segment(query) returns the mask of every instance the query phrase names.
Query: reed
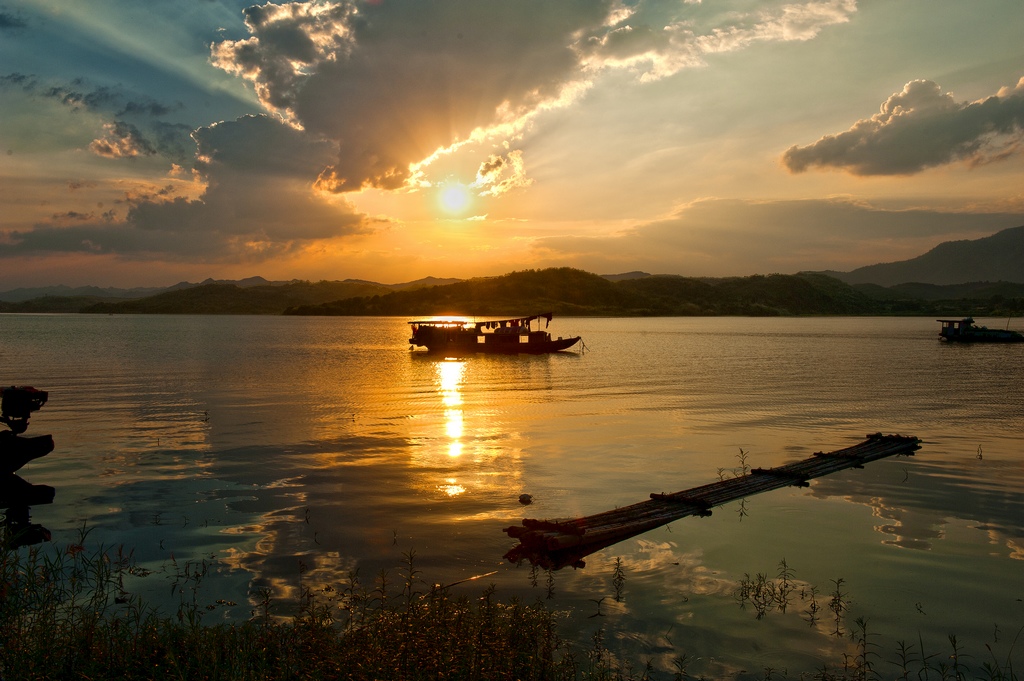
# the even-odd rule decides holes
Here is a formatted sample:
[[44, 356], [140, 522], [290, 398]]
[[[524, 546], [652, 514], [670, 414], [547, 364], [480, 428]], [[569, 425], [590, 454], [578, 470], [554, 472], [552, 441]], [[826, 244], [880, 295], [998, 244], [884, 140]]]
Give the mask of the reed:
[[[342, 589], [332, 589], [329, 597], [304, 586], [296, 614], [289, 618], [276, 617], [268, 594], [256, 595], [256, 607], [249, 622], [206, 625], [202, 619], [207, 610], [197, 595], [210, 566], [202, 561], [174, 564], [173, 593], [179, 597], [175, 613], [164, 616], [125, 591], [125, 581], [135, 570], [131, 556], [118, 547], [87, 551], [80, 542], [64, 550], [0, 550], [0, 677], [6, 681], [54, 679], [180, 679], [242, 681], [250, 679], [573, 679], [565, 642], [557, 633], [557, 614], [540, 604], [528, 605], [514, 599], [499, 601], [490, 587], [477, 600], [455, 595], [439, 585], [422, 587], [411, 551], [396, 585], [383, 573], [370, 589], [364, 589], [354, 573]], [[605, 655], [590, 658], [583, 670], [593, 678], [610, 678]]]
[[[172, 592], [177, 598], [172, 614], [162, 614], [128, 591], [132, 578], [147, 574], [122, 547], [85, 549], [86, 531], [77, 542], [65, 548], [0, 549], [0, 680], [33, 681], [48, 679], [226, 681], [313, 679], [418, 681], [427, 680], [650, 681], [657, 678], [696, 679], [690, 672], [697, 659], [672, 644], [672, 668], [658, 672], [650, 660], [623, 659], [613, 644], [620, 636], [613, 617], [603, 617], [588, 646], [561, 637], [566, 614], [548, 608], [543, 598], [529, 605], [516, 598], [499, 599], [492, 585], [474, 599], [421, 579], [414, 551], [407, 552], [395, 578], [385, 570], [365, 586], [354, 571], [343, 584], [315, 589], [303, 581], [293, 616], [279, 616], [267, 590], [254, 592], [252, 616], [245, 622], [209, 624], [203, 621], [211, 608], [199, 594], [212, 566], [205, 561], [171, 562]], [[919, 636], [917, 645], [898, 642], [895, 657], [886, 653], [864, 617], [843, 627], [850, 600], [842, 579], [834, 580], [830, 596], [797, 580], [794, 570], [783, 559], [773, 579], [763, 574], [745, 578], [738, 589], [742, 604], [753, 603], [760, 619], [773, 611], [785, 616], [801, 603], [816, 612], [828, 608], [836, 618], [833, 634], [850, 639], [849, 650], [838, 663], [798, 677], [837, 681], [865, 681], [882, 678], [1019, 680], [1014, 660], [1022, 630], [1007, 642], [997, 627], [984, 655], [968, 655], [962, 642], [952, 635], [946, 653], [928, 651]], [[625, 600], [626, 571], [618, 560], [612, 569], [611, 598]], [[765, 667], [764, 679], [787, 679], [787, 670]]]
[[[962, 642], [954, 633], [947, 636], [949, 650], [930, 652], [922, 636], [918, 634], [916, 644], [897, 639], [892, 653], [886, 653], [876, 631], [869, 631], [869, 620], [863, 616], [857, 617], [850, 626], [846, 621], [852, 602], [844, 578], [831, 579], [832, 590], [826, 597], [813, 585], [796, 581], [794, 571], [784, 559], [779, 562], [777, 576], [770, 579], [765, 573], [745, 574], [736, 588], [735, 596], [740, 608], [752, 607], [756, 619], [761, 620], [774, 611], [784, 615], [792, 598], [805, 606], [804, 618], [812, 628], [818, 625], [821, 611], [826, 609], [833, 614], [829, 634], [837, 639], [850, 639], [849, 652], [842, 653], [839, 663], [832, 667], [824, 663], [813, 675], [801, 674], [797, 678], [825, 681], [870, 681], [876, 679], [916, 679], [922, 681], [961, 681], [965, 679], [982, 679], [986, 681], [1021, 681], [1018, 644], [1024, 635], [1024, 626], [1019, 627], [1011, 641], [1003, 643], [999, 625], [994, 626], [992, 642], [984, 644], [985, 654], [978, 656], [967, 653]], [[786, 672], [766, 666], [763, 679], [787, 679]], [[676, 662], [675, 679], [692, 679], [680, 662]], [[925, 613], [918, 603], [918, 612]], [[678, 659], [684, 663], [688, 658], [684, 657]]]

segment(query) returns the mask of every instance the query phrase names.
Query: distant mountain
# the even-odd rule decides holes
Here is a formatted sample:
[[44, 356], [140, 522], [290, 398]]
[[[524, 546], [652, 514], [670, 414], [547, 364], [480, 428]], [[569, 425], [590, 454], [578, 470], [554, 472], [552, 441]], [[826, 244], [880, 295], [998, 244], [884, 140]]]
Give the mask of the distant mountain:
[[[0, 303], [13, 303], [17, 305], [0, 306], [0, 311], [21, 312], [74, 312], [94, 304], [104, 302], [114, 304], [126, 303], [125, 308], [132, 307], [142, 310], [146, 305], [129, 305], [126, 301], [135, 300], [209, 286], [228, 286], [240, 289], [265, 289], [269, 287], [291, 287], [291, 293], [304, 290], [328, 291], [334, 285], [340, 285], [338, 298], [353, 295], [366, 295], [368, 291], [386, 293], [395, 290], [407, 290], [454, 283], [461, 280], [452, 278], [445, 279], [430, 277], [398, 284], [386, 284], [354, 279], [331, 282], [324, 281], [316, 284], [301, 280], [281, 281], [270, 281], [258, 276], [238, 280], [217, 280], [209, 278], [199, 283], [194, 283], [183, 281], [168, 287], [158, 287], [123, 289], [110, 287], [106, 288], [92, 286], [72, 287], [63, 285], [31, 288], [21, 288], [0, 292]], [[276, 312], [290, 305], [307, 304], [324, 301], [318, 292], [310, 297], [301, 294]], [[289, 294], [270, 295], [280, 300], [289, 299]], [[218, 289], [215, 297], [225, 298], [225, 290]], [[232, 301], [229, 306], [241, 305], [245, 306], [239, 301]], [[176, 298], [162, 298], [160, 304]], [[249, 295], [253, 301], [257, 296]]]
[[601, 275], [601, 277], [610, 281], [621, 281], [625, 280], [645, 278], [654, 276], [648, 273], [640, 271], [634, 271], [630, 272], [617, 274], [609, 274]]
[[446, 280], [428, 278], [397, 286], [357, 280], [310, 282], [306, 281], [254, 283], [244, 287], [234, 283], [210, 283], [193, 285], [137, 299], [48, 296], [21, 302], [0, 302], [0, 312], [79, 312], [121, 314], [180, 314], [423, 315], [518, 316], [548, 311], [567, 316], [756, 316], [801, 315], [930, 314], [941, 316], [1017, 316], [1024, 313], [1024, 284], [1009, 283], [956, 285], [909, 284], [887, 288], [872, 284], [850, 285], [821, 273], [720, 278], [692, 278], [675, 275], [628, 276], [616, 280], [570, 268], [553, 268], [437, 284]]
[[288, 308], [305, 305], [313, 305], [355, 297], [370, 297], [386, 295], [395, 291], [411, 291], [434, 286], [439, 282], [455, 282], [460, 281], [428, 278], [402, 284], [388, 285], [359, 280], [309, 282], [300, 280], [285, 282], [270, 282], [258, 276], [243, 280], [228, 282], [209, 280], [197, 285], [171, 290], [140, 299], [92, 303], [80, 306], [80, 311], [90, 313], [153, 314], [280, 314]]
[[254, 276], [239, 280], [216, 280], [208, 278], [198, 284], [191, 284], [187, 282], [183, 282], [171, 288], [187, 288], [212, 284], [227, 284], [237, 286], [240, 288], [248, 288], [256, 286], [280, 286], [295, 282], [298, 280], [284, 281], [269, 281], [260, 276]]
[[79, 311], [89, 313], [150, 314], [279, 314], [289, 307], [319, 303], [355, 296], [370, 296], [390, 293], [391, 289], [383, 285], [370, 283], [328, 282], [315, 283], [298, 281], [288, 283], [242, 286], [232, 283], [209, 283], [183, 289], [167, 291], [156, 295], [138, 299], [112, 302], [98, 302], [83, 306]]
[[932, 301], [1024, 299], [1024, 283], [1001, 282], [973, 282], [964, 284], [940, 285], [917, 283], [907, 283], [889, 287], [884, 287], [873, 284], [855, 284], [854, 288], [872, 298], [878, 300], [909, 300]]
[[823, 272], [850, 284], [873, 284], [888, 287], [909, 283], [916, 283], [940, 285], [964, 284], [972, 282], [999, 282], [1024, 283], [1024, 226], [1003, 230], [991, 236], [979, 239], [944, 242], [926, 253], [910, 260], [872, 265], [856, 269], [850, 272]]
[[[398, 284], [388, 285], [392, 290], [404, 290], [424, 288], [435, 286], [442, 286], [452, 284], [462, 280], [454, 278], [437, 278], [432, 276], [410, 282]], [[356, 281], [354, 280], [344, 280], [347, 281]]]
[[104, 298], [137, 298], [157, 294], [168, 289], [156, 287], [124, 289], [108, 287], [104, 288], [92, 286], [71, 287], [64, 285], [29, 288], [21, 288], [0, 292], [0, 301], [11, 302], [21, 302], [39, 298], [50, 297], [70, 298], [75, 297]]
[[265, 285], [283, 285], [291, 282], [271, 282], [257, 276], [239, 280], [216, 280], [209, 278], [200, 283], [180, 282], [170, 287], [139, 287], [127, 289], [122, 288], [89, 286], [71, 287], [63, 285], [29, 288], [21, 288], [0, 292], [0, 301], [11, 302], [21, 302], [41, 298], [73, 298], [82, 297], [86, 298], [135, 299], [151, 296], [170, 291], [182, 290], [215, 283], [236, 285], [242, 288]]

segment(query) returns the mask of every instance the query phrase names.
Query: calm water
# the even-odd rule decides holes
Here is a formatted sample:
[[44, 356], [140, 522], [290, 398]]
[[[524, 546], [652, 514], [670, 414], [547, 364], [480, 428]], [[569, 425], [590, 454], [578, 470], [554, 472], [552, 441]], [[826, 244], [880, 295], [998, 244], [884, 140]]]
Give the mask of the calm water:
[[[492, 582], [501, 594], [543, 599], [573, 614], [566, 624], [584, 643], [599, 626], [618, 653], [668, 671], [676, 654], [696, 659], [689, 671], [724, 677], [762, 677], [765, 666], [796, 673], [841, 663], [851, 640], [833, 635], [827, 597], [840, 577], [852, 603], [843, 629], [864, 616], [880, 647], [883, 674], [890, 675], [896, 640], [925, 641], [928, 654], [949, 655], [946, 636], [952, 632], [980, 661], [988, 643], [1003, 661], [1024, 621], [1024, 345], [956, 347], [937, 342], [938, 324], [929, 318], [701, 319], [554, 319], [553, 335], [583, 335], [588, 352], [536, 357], [476, 357], [454, 362], [409, 351], [404, 319], [163, 316], [0, 315], [0, 382], [48, 389], [51, 401], [31, 419], [28, 435], [53, 433], [57, 450], [19, 471], [24, 480], [57, 487], [55, 504], [32, 508], [33, 520], [52, 530], [55, 545], [71, 543], [86, 526], [92, 543], [125, 544], [152, 573], [132, 587], [157, 602], [166, 601], [173, 560], [206, 560], [212, 567], [201, 598], [238, 602], [209, 611], [208, 620], [248, 617], [254, 591], [269, 587], [284, 606], [301, 585], [339, 585], [353, 569], [369, 584], [383, 568], [396, 573], [404, 552], [414, 551], [424, 581], [448, 584], [486, 574], [458, 587], [474, 594]], [[887, 460], [717, 509], [710, 518], [687, 518], [595, 554], [584, 569], [531, 577], [531, 569], [501, 561], [513, 543], [501, 530], [525, 517], [560, 517], [597, 512], [711, 481], [739, 466], [741, 449], [751, 466], [773, 466], [852, 444], [877, 431], [915, 435], [925, 442], [916, 457]], [[774, 574], [784, 558], [805, 590], [817, 587], [823, 620], [809, 626], [806, 599], [760, 620], [734, 596], [745, 574]], [[621, 603], [612, 599], [615, 558], [621, 559], [626, 579]], [[1023, 668], [1024, 639], [1010, 653]], [[527, 509], [517, 502], [521, 492], [536, 498]]]

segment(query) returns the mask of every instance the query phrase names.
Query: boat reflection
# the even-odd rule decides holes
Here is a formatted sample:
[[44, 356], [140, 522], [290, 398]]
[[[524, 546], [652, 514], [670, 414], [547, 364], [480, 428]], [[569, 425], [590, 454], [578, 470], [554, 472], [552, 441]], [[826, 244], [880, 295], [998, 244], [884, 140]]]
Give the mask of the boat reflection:
[[49, 486], [29, 483], [16, 474], [11, 473], [0, 476], [0, 507], [5, 508], [2, 523], [2, 543], [9, 548], [13, 548], [38, 544], [51, 539], [51, 532], [41, 525], [31, 522], [30, 513], [32, 506], [52, 503], [55, 496], [55, 489]]

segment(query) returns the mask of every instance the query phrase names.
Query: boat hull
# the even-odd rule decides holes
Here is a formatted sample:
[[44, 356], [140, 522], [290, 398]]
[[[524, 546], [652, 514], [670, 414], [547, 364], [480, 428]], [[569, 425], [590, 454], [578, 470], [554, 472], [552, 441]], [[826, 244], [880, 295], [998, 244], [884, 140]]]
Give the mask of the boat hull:
[[991, 337], [977, 337], [975, 338], [967, 338], [945, 339], [947, 342], [954, 343], [1020, 343], [1024, 342], [1024, 337], [1009, 337], [1003, 338], [999, 337], [995, 338]]
[[[549, 340], [522, 342], [500, 342], [478, 343], [475, 339], [468, 341], [463, 341], [456, 339], [431, 342], [425, 345], [427, 352], [464, 355], [469, 354], [501, 354], [505, 355], [522, 354], [546, 354], [558, 352], [568, 349], [580, 341], [580, 336], [568, 338], [561, 338]], [[410, 345], [417, 345], [415, 339], [410, 339]]]

